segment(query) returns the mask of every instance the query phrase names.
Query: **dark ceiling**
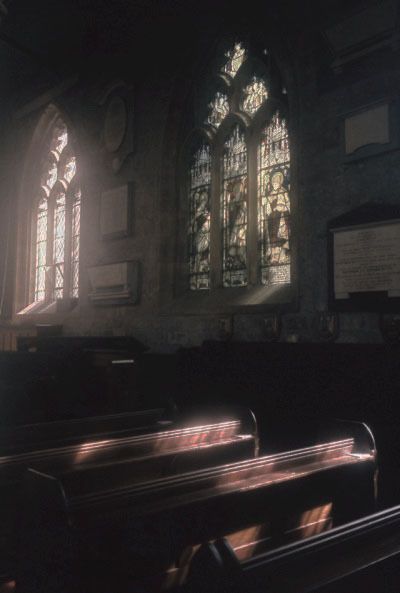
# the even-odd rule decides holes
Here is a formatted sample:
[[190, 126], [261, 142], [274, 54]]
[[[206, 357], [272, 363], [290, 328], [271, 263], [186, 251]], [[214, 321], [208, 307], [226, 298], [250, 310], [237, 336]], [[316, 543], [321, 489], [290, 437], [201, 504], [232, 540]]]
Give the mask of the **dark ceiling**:
[[242, 4], [219, 0], [101, 0], [3, 0], [9, 12], [0, 25], [0, 49], [2, 57], [0, 68], [1, 100], [4, 107], [6, 99], [19, 102], [24, 101], [26, 89], [42, 90], [61, 81], [70, 75], [90, 72], [112, 62], [114, 68], [122, 64], [140, 77], [142, 71], [157, 68], [161, 70], [168, 60], [180, 60], [195, 50], [199, 38], [211, 29], [220, 34], [226, 29], [237, 25], [251, 29], [255, 25], [269, 34], [286, 36], [293, 33], [307, 35], [342, 17], [343, 13], [354, 10], [365, 4], [367, 0], [273, 0], [247, 0]]

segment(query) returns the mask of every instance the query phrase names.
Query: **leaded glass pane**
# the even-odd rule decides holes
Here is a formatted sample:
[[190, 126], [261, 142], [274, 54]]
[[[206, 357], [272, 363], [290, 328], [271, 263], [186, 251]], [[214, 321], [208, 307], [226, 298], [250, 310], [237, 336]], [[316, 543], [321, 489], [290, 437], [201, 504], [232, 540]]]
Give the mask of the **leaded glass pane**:
[[36, 222], [36, 250], [35, 273], [35, 286], [34, 299], [36, 302], [45, 298], [46, 261], [47, 237], [47, 220], [48, 206], [46, 198], [42, 198], [38, 206]]
[[242, 109], [251, 116], [253, 116], [268, 97], [268, 93], [267, 88], [265, 83], [261, 78], [253, 77], [249, 85], [246, 86], [243, 92]]
[[271, 285], [290, 282], [290, 200], [289, 196], [290, 184], [290, 158], [288, 134], [286, 122], [276, 113], [270, 123], [263, 131], [258, 154], [258, 188], [259, 210], [259, 232], [261, 267], [261, 283]]
[[63, 176], [66, 182], [69, 184], [75, 175], [76, 173], [76, 160], [74, 156], [73, 156], [67, 160], [64, 170], [64, 172]]
[[65, 194], [59, 194], [56, 198], [56, 202], [54, 212], [54, 229], [53, 252], [53, 264], [55, 269], [54, 274], [54, 298], [63, 298], [64, 280], [65, 243], [65, 218], [66, 214], [65, 209]]
[[217, 92], [214, 99], [209, 105], [209, 114], [207, 118], [207, 123], [217, 128], [218, 128], [229, 112], [229, 106], [228, 97], [224, 94], [220, 92]]
[[59, 122], [56, 126], [54, 130], [53, 136], [50, 147], [50, 151], [57, 157], [59, 157], [68, 143], [68, 134], [66, 126], [63, 122]]
[[43, 167], [43, 170], [41, 178], [41, 185], [48, 194], [54, 185], [57, 180], [58, 172], [57, 167], [57, 163], [53, 157], [49, 157], [46, 161]]
[[72, 210], [72, 230], [71, 253], [71, 296], [77, 298], [79, 291], [79, 261], [80, 239], [80, 220], [81, 198], [80, 190], [75, 195]]
[[235, 43], [234, 47], [225, 54], [228, 59], [224, 67], [223, 66], [223, 71], [228, 74], [233, 78], [234, 78], [240, 67], [244, 61], [246, 54], [245, 49], [241, 43]]
[[210, 145], [204, 144], [194, 153], [189, 173], [189, 229], [188, 233], [189, 249], [189, 267], [190, 289], [194, 290], [201, 289], [208, 289], [210, 285], [210, 195], [211, 173], [211, 162]]
[[223, 182], [222, 205], [223, 237], [223, 283], [224, 287], [235, 286], [243, 286], [247, 284], [247, 176], [247, 151], [244, 134], [237, 124], [232, 133], [225, 142], [223, 160]]

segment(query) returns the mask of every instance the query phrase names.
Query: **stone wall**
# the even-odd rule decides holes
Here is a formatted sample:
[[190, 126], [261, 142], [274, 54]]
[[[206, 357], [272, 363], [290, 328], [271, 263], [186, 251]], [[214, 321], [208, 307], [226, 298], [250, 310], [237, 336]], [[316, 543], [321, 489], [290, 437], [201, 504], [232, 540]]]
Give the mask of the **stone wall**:
[[[16, 172], [27, 155], [32, 136], [46, 103], [17, 112], [8, 124], [1, 152], [9, 166], [9, 176], [2, 172], [0, 180], [3, 189], [2, 210], [6, 210], [14, 225], [6, 278], [3, 318], [17, 324], [62, 323], [66, 335], [133, 335], [156, 351], [173, 351], [182, 346], [200, 345], [205, 339], [267, 340], [266, 321], [279, 312], [282, 324], [281, 340], [316, 341], [324, 339], [319, 331], [319, 313], [328, 311], [328, 224], [331, 220], [368, 202], [393, 204], [400, 203], [400, 155], [398, 137], [400, 76], [398, 48], [392, 43], [360, 42], [360, 48], [348, 50], [345, 59], [326, 42], [325, 30], [301, 29], [289, 22], [285, 35], [278, 35], [273, 25], [262, 27], [256, 20], [244, 23], [244, 34], [265, 37], [265, 43], [276, 56], [288, 89], [292, 128], [294, 251], [294, 294], [288, 306], [249, 299], [238, 306], [223, 297], [188, 304], [188, 298], [177, 289], [178, 236], [184, 231], [181, 227], [178, 164], [180, 149], [192, 122], [193, 89], [200, 88], [218, 41], [222, 36], [221, 18], [206, 31], [194, 29], [192, 36], [175, 31], [182, 41], [172, 41], [168, 56], [157, 54], [158, 64], [149, 56], [147, 68], [134, 66], [140, 56], [131, 54], [118, 58], [117, 75], [114, 61], [82, 75], [64, 91], [48, 95], [47, 102], [55, 105], [67, 118], [76, 136], [83, 191], [81, 261], [81, 283], [79, 304], [70, 312], [20, 319], [12, 305], [18, 302], [15, 261], [18, 241], [24, 231], [15, 219], [16, 206], [25, 200], [26, 187]], [[135, 304], [96, 306], [91, 301], [87, 267], [127, 260], [140, 261], [140, 300]], [[390, 105], [390, 141], [385, 145], [362, 147], [352, 155], [345, 154], [344, 121], [351, 114], [381, 103]], [[101, 236], [99, 224], [102, 192], [129, 183], [132, 192], [131, 235], [107, 240]], [[128, 141], [117, 166], [104, 146], [103, 126], [107, 97], [112, 96], [113, 80], [128, 102]], [[379, 313], [353, 312], [338, 314], [339, 328], [337, 341], [376, 342], [382, 341]], [[236, 23], [231, 32], [240, 37], [240, 26]], [[7, 216], [2, 216], [2, 229], [7, 225]], [[333, 12], [332, 22], [338, 22], [338, 14]], [[4, 232], [0, 239], [4, 250]]]

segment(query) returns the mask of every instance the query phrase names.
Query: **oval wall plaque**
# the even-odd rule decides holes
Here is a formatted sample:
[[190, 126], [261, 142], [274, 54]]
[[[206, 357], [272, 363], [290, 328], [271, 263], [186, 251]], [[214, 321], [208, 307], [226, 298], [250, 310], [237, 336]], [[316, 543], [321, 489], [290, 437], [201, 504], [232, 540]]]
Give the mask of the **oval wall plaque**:
[[104, 140], [106, 149], [110, 152], [115, 152], [122, 144], [125, 134], [127, 126], [127, 111], [125, 102], [121, 97], [115, 96], [110, 101], [107, 107], [107, 111], [105, 116], [104, 129]]

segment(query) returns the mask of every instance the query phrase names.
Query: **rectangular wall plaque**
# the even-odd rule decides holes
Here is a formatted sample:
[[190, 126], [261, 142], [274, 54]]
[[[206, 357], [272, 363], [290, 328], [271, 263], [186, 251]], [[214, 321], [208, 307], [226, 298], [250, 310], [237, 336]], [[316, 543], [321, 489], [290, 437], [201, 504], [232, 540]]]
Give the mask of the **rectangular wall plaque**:
[[92, 290], [89, 296], [94, 304], [102, 305], [125, 304], [137, 304], [140, 298], [140, 266], [138, 261], [124, 261], [115, 263], [99, 265], [88, 268], [89, 278]]
[[400, 221], [396, 220], [350, 228], [333, 229], [333, 265], [334, 299], [348, 299], [352, 293], [363, 293], [386, 292], [388, 297], [400, 297]]
[[131, 187], [128, 183], [124, 185], [114, 188], [104, 192], [101, 194], [100, 217], [100, 227], [101, 237], [110, 239], [127, 236], [131, 231]]
[[345, 119], [345, 147], [346, 155], [352, 154], [358, 149], [365, 146], [375, 144], [386, 144], [390, 142], [389, 123], [389, 108], [388, 104], [383, 104], [350, 116]]

